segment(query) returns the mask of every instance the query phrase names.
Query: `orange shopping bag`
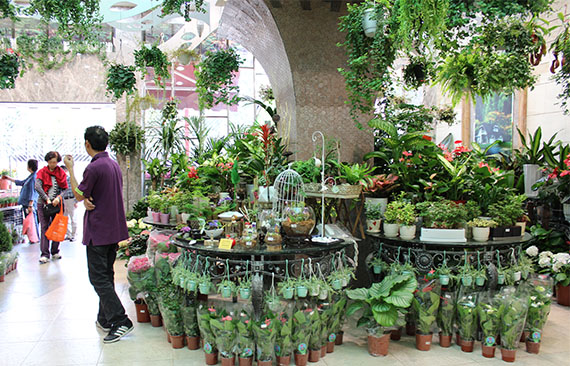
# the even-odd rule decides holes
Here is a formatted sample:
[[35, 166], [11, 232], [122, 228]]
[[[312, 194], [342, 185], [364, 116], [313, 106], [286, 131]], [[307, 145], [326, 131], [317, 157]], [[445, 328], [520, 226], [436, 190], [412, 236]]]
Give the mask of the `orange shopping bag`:
[[56, 214], [56, 215], [48, 229], [45, 234], [47, 239], [57, 242], [61, 242], [65, 240], [65, 236], [67, 231], [68, 217], [63, 214], [63, 204], [61, 204], [60, 212]]

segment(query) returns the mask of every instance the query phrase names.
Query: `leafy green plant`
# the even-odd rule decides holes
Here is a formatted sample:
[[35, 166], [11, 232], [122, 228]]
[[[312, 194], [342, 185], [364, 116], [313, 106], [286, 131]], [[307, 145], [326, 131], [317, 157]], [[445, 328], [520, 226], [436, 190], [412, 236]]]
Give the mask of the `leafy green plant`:
[[164, 88], [167, 82], [170, 78], [169, 68], [170, 64], [166, 54], [159, 49], [156, 44], [150, 47], [142, 46], [141, 49], [134, 51], [135, 66], [143, 75], [143, 76], [148, 74], [147, 68], [153, 68], [155, 79], [155, 84]]
[[338, 178], [343, 179], [349, 184], [354, 185], [364, 182], [368, 174], [373, 171], [374, 168], [365, 163], [361, 164], [356, 163], [354, 164], [339, 163], [335, 161], [332, 162], [338, 167], [340, 173]]
[[303, 355], [307, 353], [308, 349], [308, 345], [310, 338], [310, 328], [311, 324], [310, 321], [311, 313], [317, 311], [310, 308], [304, 309], [298, 309], [294, 312], [292, 317], [293, 323], [293, 330], [292, 339], [295, 353], [301, 354]]
[[323, 325], [321, 319], [319, 311], [316, 309], [309, 313], [310, 334], [309, 341], [309, 350], [319, 350], [322, 346], [321, 329]]
[[239, 320], [236, 327], [237, 331], [236, 342], [236, 346], [239, 357], [244, 358], [248, 358], [253, 357], [253, 353], [255, 348], [255, 341], [252, 328], [254, 324], [250, 315], [246, 310], [242, 310], [239, 316]]
[[382, 218], [382, 211], [381, 209], [382, 205], [380, 204], [374, 204], [369, 202], [365, 202], [365, 215], [368, 220], [377, 220], [381, 218]]
[[526, 195], [508, 195], [503, 201], [493, 204], [489, 208], [489, 214], [498, 224], [498, 226], [513, 226], [518, 219], [523, 217], [525, 211], [523, 207], [523, 203], [526, 199]]
[[12, 250], [13, 246], [13, 240], [7, 227], [3, 220], [4, 214], [0, 212], [0, 252], [9, 252]]
[[416, 220], [416, 216], [415, 207], [412, 203], [402, 202], [400, 207], [396, 214], [397, 218], [397, 220], [400, 224], [408, 226], [415, 225]]
[[457, 323], [459, 332], [462, 340], [471, 341], [475, 339], [476, 334], [478, 325], [477, 320], [477, 310], [475, 296], [473, 295], [464, 295], [459, 298], [456, 305], [457, 315]]
[[181, 307], [182, 316], [184, 324], [185, 335], [189, 337], [198, 337], [200, 334], [198, 323], [197, 309], [195, 303], [190, 303], [189, 305], [185, 305]]
[[235, 345], [236, 333], [236, 326], [237, 320], [230, 314], [220, 314], [220, 316], [216, 318], [210, 319], [210, 327], [216, 338], [216, 345], [222, 357], [227, 358], [231, 358], [234, 354], [233, 350]]
[[202, 61], [197, 65], [196, 76], [196, 87], [199, 97], [199, 101], [200, 109], [209, 109], [220, 103], [228, 105], [236, 104], [239, 100], [237, 93], [239, 92], [239, 86], [232, 85], [233, 73], [239, 71], [239, 66], [242, 62], [234, 49], [230, 48], [226, 50], [222, 49], [215, 52], [208, 51]]
[[192, 19], [190, 16], [192, 11], [190, 5], [193, 2], [195, 11], [196, 12], [206, 13], [206, 9], [204, 6], [205, 0], [163, 0], [162, 5], [162, 16], [164, 16], [176, 13], [184, 17], [185, 21], [188, 22]]
[[19, 71], [22, 64], [22, 61], [18, 55], [10, 48], [9, 48], [5, 50], [0, 49], [0, 89], [13, 89], [15, 86], [15, 79], [23, 74], [23, 70]]
[[384, 219], [386, 223], [394, 224], [398, 222], [398, 212], [401, 208], [402, 202], [398, 201], [391, 201], [393, 202], [389, 202], [384, 213]]
[[541, 334], [549, 315], [552, 299], [552, 279], [544, 277], [533, 281], [529, 299], [530, 300], [527, 317], [526, 319], [525, 330], [529, 332], [528, 340], [535, 342], [541, 342]]
[[439, 328], [442, 335], [452, 335], [454, 331], [454, 324], [456, 315], [455, 312], [455, 294], [451, 292], [443, 292], [441, 298], [440, 305], [437, 317], [437, 324]]
[[431, 333], [432, 329], [436, 322], [440, 301], [441, 286], [438, 280], [426, 280], [426, 282], [418, 284], [418, 290], [414, 293], [414, 297], [412, 303], [416, 317], [416, 325], [420, 334], [426, 335]]
[[501, 323], [500, 305], [495, 297], [488, 295], [480, 297], [477, 307], [478, 316], [480, 325], [483, 335], [482, 341], [485, 346], [495, 346]]
[[293, 349], [292, 333], [292, 329], [293, 321], [287, 314], [284, 313], [279, 315], [277, 319], [279, 321], [278, 325], [277, 334], [275, 341], [275, 353], [277, 357], [285, 356], [283, 357], [290, 356]]
[[197, 311], [198, 317], [198, 323], [201, 337], [203, 341], [203, 349], [205, 353], [211, 353], [216, 352], [216, 338], [213, 330], [211, 324], [211, 320], [218, 318], [217, 309], [213, 305], [209, 306], [206, 304], [200, 304]]
[[118, 64], [111, 64], [106, 75], [106, 83], [107, 95], [111, 94], [113, 100], [115, 101], [121, 98], [123, 94], [130, 95], [134, 94], [137, 91], [136, 86], [135, 67]]
[[235, 293], [236, 289], [236, 284], [232, 281], [228, 279], [225, 279], [219, 282], [217, 286], [218, 293], [220, 293], [220, 294], [224, 291], [230, 290], [231, 294]]
[[109, 135], [109, 143], [111, 150], [117, 154], [127, 155], [141, 151], [143, 145], [145, 140], [144, 131], [137, 123], [133, 122], [125, 121], [116, 124], [110, 132]]
[[447, 229], [451, 229], [460, 228], [462, 224], [465, 220], [467, 215], [467, 212], [464, 206], [448, 200], [439, 200], [441, 201], [429, 202], [421, 202], [416, 205], [420, 216], [422, 216], [424, 221], [424, 227]]
[[492, 220], [476, 218], [466, 223], [471, 227], [478, 227], [482, 228], [487, 227], [494, 228], [498, 226], [498, 224], [496, 221]]
[[269, 361], [273, 359], [275, 341], [277, 334], [278, 321], [272, 313], [266, 313], [260, 317], [259, 321], [254, 322], [253, 331], [255, 335], [257, 347], [257, 359], [260, 361]]
[[519, 298], [513, 291], [507, 292], [505, 291], [500, 310], [501, 314], [501, 325], [500, 329], [501, 343], [502, 348], [510, 350], [516, 349], [525, 324], [525, 321], [528, 309], [528, 300], [525, 298]]
[[0, 19], [9, 18], [13, 21], [17, 21], [17, 17], [18, 11], [16, 7], [12, 4], [10, 0], [1, 0], [0, 3]]
[[311, 158], [307, 160], [296, 161], [292, 164], [291, 169], [295, 170], [302, 178], [304, 183], [312, 183], [316, 182], [320, 179], [321, 173], [321, 169], [315, 165], [315, 158]]
[[347, 316], [351, 316], [358, 310], [363, 309], [363, 313], [357, 324], [359, 326], [366, 326], [368, 330], [371, 334], [377, 334], [379, 330], [383, 330], [396, 324], [400, 312], [409, 307], [413, 299], [413, 293], [419, 285], [412, 274], [398, 274], [386, 276], [381, 283], [375, 283], [369, 288], [360, 288], [346, 291], [347, 297], [355, 301], [347, 308]]

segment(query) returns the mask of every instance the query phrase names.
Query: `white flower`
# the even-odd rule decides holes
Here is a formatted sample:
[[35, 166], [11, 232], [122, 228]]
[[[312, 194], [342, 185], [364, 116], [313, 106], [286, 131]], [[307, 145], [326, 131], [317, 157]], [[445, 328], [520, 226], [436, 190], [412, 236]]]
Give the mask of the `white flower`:
[[539, 251], [537, 247], [533, 245], [533, 246], [530, 247], [526, 249], [526, 254], [532, 257], [534, 257], [538, 255]]
[[540, 267], [547, 267], [549, 266], [551, 262], [550, 258], [546, 257], [540, 257], [538, 263]]
[[539, 254], [539, 258], [549, 258], [553, 257], [553, 253], [550, 251], [544, 251]]
[[553, 272], [559, 272], [560, 268], [564, 265], [560, 262], [555, 262], [552, 267]]
[[136, 219], [132, 219], [132, 220], [127, 221], [127, 227], [130, 228], [134, 228], [137, 223], [137, 220]]
[[554, 255], [553, 259], [555, 263], [568, 264], [570, 263], [570, 254], [568, 253], [558, 253]]
[[316, 167], [321, 167], [321, 160], [315, 157], [314, 158], [314, 162]]

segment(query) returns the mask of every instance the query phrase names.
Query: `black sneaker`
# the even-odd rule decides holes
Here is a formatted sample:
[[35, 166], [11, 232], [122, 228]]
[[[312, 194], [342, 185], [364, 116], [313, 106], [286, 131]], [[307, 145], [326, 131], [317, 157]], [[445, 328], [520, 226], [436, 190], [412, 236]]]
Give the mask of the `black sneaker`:
[[95, 323], [97, 327], [98, 328], [105, 332], [109, 332], [111, 330], [111, 326], [109, 325], [103, 325], [98, 321], [95, 322]]
[[113, 343], [118, 341], [124, 336], [131, 332], [134, 328], [134, 326], [131, 320], [127, 318], [127, 321], [122, 325], [117, 325], [113, 326], [108, 335], [103, 339], [103, 343]]

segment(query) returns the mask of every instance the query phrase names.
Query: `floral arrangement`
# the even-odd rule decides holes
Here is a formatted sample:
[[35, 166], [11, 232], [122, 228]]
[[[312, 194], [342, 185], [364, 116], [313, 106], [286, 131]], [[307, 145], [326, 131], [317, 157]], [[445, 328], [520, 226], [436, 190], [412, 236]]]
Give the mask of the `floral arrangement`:
[[555, 254], [550, 251], [546, 251], [540, 252], [536, 246], [532, 246], [526, 249], [526, 254], [537, 262], [540, 272], [549, 274], [554, 278], [555, 282], [563, 286], [568, 286], [570, 283], [570, 254], [565, 252]]
[[142, 234], [144, 231], [148, 231], [152, 229], [152, 226], [144, 223], [143, 219], [135, 220], [137, 219], [133, 219], [128, 221], [127, 222], [127, 227], [129, 232], [129, 236], [133, 236]]
[[155, 286], [155, 272], [150, 260], [147, 256], [139, 256], [137, 257], [131, 257], [128, 263], [127, 268], [128, 272], [127, 277], [130, 287], [129, 288], [129, 294], [132, 300], [136, 299], [139, 293], [152, 290]]

